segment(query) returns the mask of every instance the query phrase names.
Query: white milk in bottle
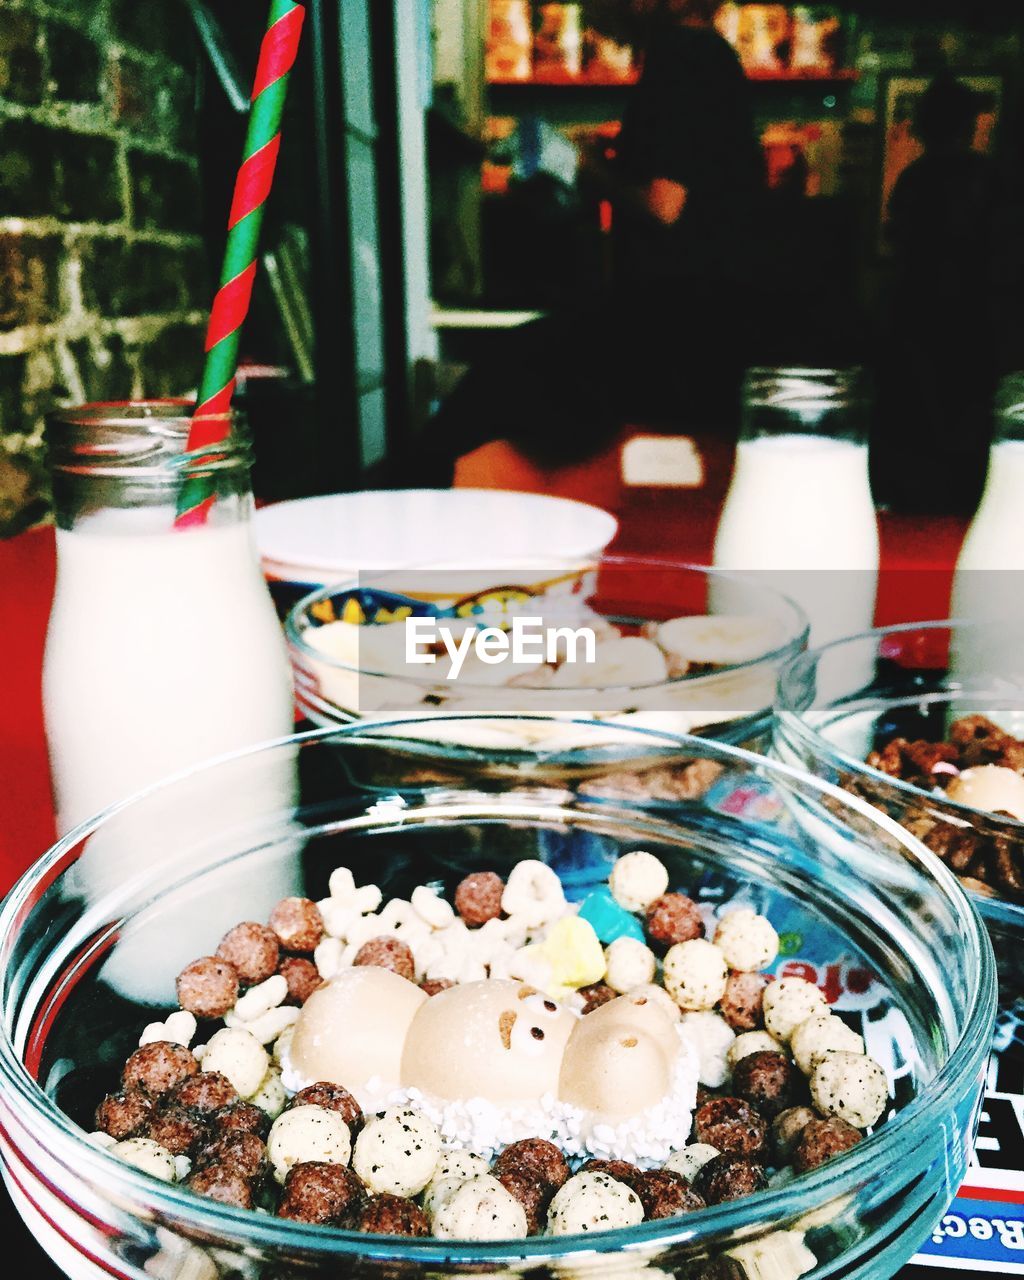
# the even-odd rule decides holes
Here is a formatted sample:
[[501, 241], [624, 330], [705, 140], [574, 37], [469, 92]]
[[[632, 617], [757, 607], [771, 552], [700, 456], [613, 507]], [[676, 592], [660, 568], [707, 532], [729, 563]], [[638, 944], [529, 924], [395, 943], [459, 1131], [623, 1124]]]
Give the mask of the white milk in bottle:
[[745, 392], [744, 423], [738, 443], [733, 477], [716, 533], [714, 566], [750, 574], [787, 594], [804, 608], [810, 621], [810, 642], [814, 646], [873, 626], [879, 554], [876, 514], [870, 489], [863, 403], [856, 371], [754, 369], [748, 374]]
[[1024, 629], [1024, 374], [1014, 374], [1003, 379], [997, 395], [995, 427], [985, 487], [977, 512], [969, 528], [955, 570], [950, 613], [955, 619], [988, 626], [965, 629], [957, 633], [950, 660], [951, 670], [960, 676], [1004, 680], [1024, 687], [1024, 651], [1020, 642]]
[[[180, 458], [188, 425], [181, 406], [156, 403], [121, 407], [89, 406], [56, 414], [47, 425], [57, 520], [58, 573], [44, 659], [44, 710], [59, 829], [62, 833], [135, 792], [205, 760], [292, 732], [293, 722], [291, 679], [281, 630], [260, 570], [250, 527], [249, 454], [246, 442], [232, 434], [201, 475], [212, 497], [202, 522], [175, 528], [175, 503], [181, 484]], [[268, 766], [250, 765], [227, 784], [197, 777], [169, 810], [155, 803], [126, 811], [93, 834], [72, 878], [76, 893], [102, 913], [102, 898], [159, 860], [170, 859], [185, 874], [231, 853], [229, 832], [295, 802], [295, 758], [282, 751]], [[292, 874], [276, 873], [254, 889], [252, 904], [206, 892], [189, 919], [193, 927], [170, 937], [151, 935], [143, 955], [129, 956], [120, 947], [104, 976], [136, 999], [161, 998], [151, 983], [164, 982], [174, 963], [210, 953], [226, 928], [244, 918], [261, 918], [294, 881]]]

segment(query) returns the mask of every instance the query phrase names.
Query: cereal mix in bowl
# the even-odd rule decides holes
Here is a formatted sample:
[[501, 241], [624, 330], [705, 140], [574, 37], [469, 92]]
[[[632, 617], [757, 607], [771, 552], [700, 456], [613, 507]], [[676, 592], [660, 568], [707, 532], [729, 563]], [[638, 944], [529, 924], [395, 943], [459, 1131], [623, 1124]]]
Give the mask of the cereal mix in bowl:
[[813, 982], [794, 975], [771, 981], [780, 941], [771, 921], [748, 906], [725, 904], [717, 915], [669, 886], [669, 869], [654, 855], [638, 848], [616, 861], [609, 882], [570, 904], [556, 874], [540, 860], [520, 860], [507, 874], [473, 871], [458, 882], [451, 902], [429, 883], [385, 902], [376, 884], [358, 886], [347, 866], [333, 871], [325, 900], [289, 897], [275, 904], [267, 923], [243, 921], [176, 976], [177, 1010], [145, 1027], [115, 1090], [98, 1102], [92, 1140], [115, 1156], [215, 1200], [292, 1220], [386, 1234], [480, 1240], [599, 1231], [687, 1213], [766, 1190], [770, 1180], [805, 1173], [858, 1144], [892, 1106], [886, 1072]]

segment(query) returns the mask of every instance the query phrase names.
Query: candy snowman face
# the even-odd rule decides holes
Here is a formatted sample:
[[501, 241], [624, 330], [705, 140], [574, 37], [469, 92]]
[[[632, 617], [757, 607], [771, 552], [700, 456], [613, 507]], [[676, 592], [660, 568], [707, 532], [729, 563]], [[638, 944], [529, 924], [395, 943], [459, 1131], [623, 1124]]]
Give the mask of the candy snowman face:
[[574, 1014], [520, 982], [491, 979], [458, 985], [431, 997], [410, 1025], [401, 1064], [403, 1086], [419, 1088], [422, 1092], [450, 1101], [481, 1097], [494, 1102], [536, 1101], [544, 1093], [556, 1093], [564, 1050], [577, 1021]]
[[293, 1073], [310, 1082], [329, 1081], [354, 1090], [376, 1076], [386, 1082], [398, 1082], [403, 1045], [413, 1019], [429, 998], [415, 985], [391, 971], [373, 966], [358, 966], [343, 970], [330, 982], [316, 990], [304, 1004], [289, 1047], [289, 1065]]
[[558, 1089], [559, 1098], [585, 1110], [595, 1112], [613, 1123], [657, 1104], [671, 1089], [673, 1068], [680, 1050], [680, 1040], [671, 1019], [652, 1001], [635, 1002], [627, 995], [606, 1003], [580, 1021], [569, 1040], [563, 1060]]
[[615, 1122], [655, 1104], [669, 1093], [681, 1043], [672, 1020], [659, 1003], [636, 994], [618, 997], [583, 1018], [519, 981], [492, 979], [460, 984], [427, 998], [418, 987], [386, 969], [364, 966], [345, 970], [309, 998], [302, 1010], [289, 1051], [289, 1069], [303, 1079], [331, 1081], [359, 1093], [370, 1080], [399, 1085], [448, 1102], [482, 1098], [496, 1104], [536, 1103], [546, 1093]]

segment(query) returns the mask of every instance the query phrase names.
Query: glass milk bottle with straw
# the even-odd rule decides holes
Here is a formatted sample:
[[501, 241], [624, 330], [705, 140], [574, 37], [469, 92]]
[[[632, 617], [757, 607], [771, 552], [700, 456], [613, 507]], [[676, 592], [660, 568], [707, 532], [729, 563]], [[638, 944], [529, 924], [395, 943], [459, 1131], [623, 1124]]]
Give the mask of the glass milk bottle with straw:
[[1018, 642], [1024, 617], [1024, 372], [1005, 376], [997, 392], [995, 426], [985, 487], [977, 512], [969, 528], [957, 562], [952, 592], [951, 615], [957, 619], [993, 625], [958, 632], [956, 650], [950, 656], [950, 668], [962, 677], [981, 676], [1008, 681], [1017, 686], [1024, 684], [1024, 658]]
[[799, 603], [808, 615], [812, 646], [872, 627], [877, 587], [879, 552], [876, 514], [869, 485], [865, 402], [859, 370], [758, 369], [748, 371], [744, 394], [744, 413], [732, 480], [719, 523], [714, 548], [714, 566], [757, 576]]
[[[204, 760], [292, 732], [293, 708], [290, 672], [281, 629], [260, 570], [251, 528], [250, 449], [236, 418], [222, 441], [198, 455], [183, 452], [190, 426], [188, 405], [151, 402], [88, 406], [55, 413], [46, 425], [57, 525], [57, 581], [45, 652], [43, 680], [44, 709], [59, 829], [66, 832], [106, 806]], [[197, 781], [192, 804], [154, 818], [155, 804], [142, 830], [115, 821], [81, 861], [78, 885], [86, 901], [101, 902], [105, 889], [162, 857], [182, 863], [223, 855], [208, 846], [207, 831], [246, 823], [261, 808], [288, 806], [295, 792], [295, 773], [282, 754], [267, 777], [207, 794]], [[185, 961], [209, 950], [211, 934], [276, 901], [290, 886], [283, 883], [260, 885], [256, 903], [197, 903], [195, 938], [160, 939], [154, 951], [169, 948]], [[176, 520], [188, 461], [188, 484], [203, 486], [201, 515], [185, 524]], [[119, 977], [134, 996], [146, 995], [146, 956], [138, 956], [139, 970]]]

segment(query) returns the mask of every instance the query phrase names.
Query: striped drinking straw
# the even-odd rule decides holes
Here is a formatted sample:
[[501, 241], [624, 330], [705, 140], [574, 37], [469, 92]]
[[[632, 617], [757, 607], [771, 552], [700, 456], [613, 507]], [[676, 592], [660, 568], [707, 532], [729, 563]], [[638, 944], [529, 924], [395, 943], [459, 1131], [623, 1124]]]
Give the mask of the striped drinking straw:
[[[272, 184], [280, 143], [280, 124], [291, 70], [296, 57], [305, 10], [296, 0], [272, 0], [255, 76], [242, 162], [238, 171], [228, 223], [228, 232], [219, 288], [213, 302], [205, 342], [206, 358], [185, 451], [205, 450], [226, 438], [230, 429], [230, 406], [234, 390], [241, 328], [248, 313], [257, 266], [257, 250], [264, 209]], [[197, 477], [185, 481], [178, 500], [176, 525], [180, 527], [204, 522], [211, 502], [207, 481]]]

